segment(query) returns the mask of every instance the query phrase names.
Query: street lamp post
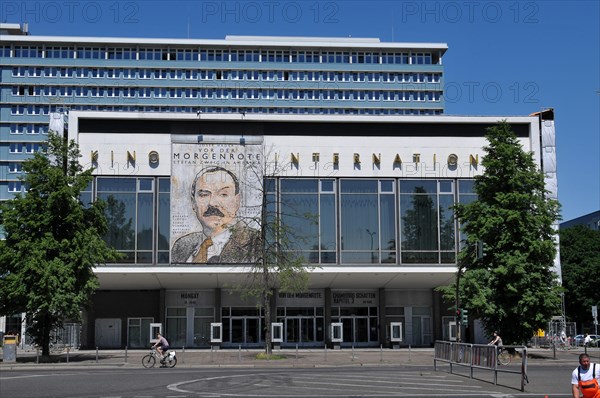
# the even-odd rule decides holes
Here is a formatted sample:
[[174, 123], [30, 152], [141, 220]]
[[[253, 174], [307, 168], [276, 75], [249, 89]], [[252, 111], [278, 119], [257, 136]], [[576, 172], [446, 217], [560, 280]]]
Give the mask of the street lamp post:
[[366, 231], [370, 236], [370, 247], [372, 263], [374, 262], [375, 258], [373, 251], [374, 242], [373, 238], [374, 236], [377, 232], [375, 231], [371, 232], [367, 227]]

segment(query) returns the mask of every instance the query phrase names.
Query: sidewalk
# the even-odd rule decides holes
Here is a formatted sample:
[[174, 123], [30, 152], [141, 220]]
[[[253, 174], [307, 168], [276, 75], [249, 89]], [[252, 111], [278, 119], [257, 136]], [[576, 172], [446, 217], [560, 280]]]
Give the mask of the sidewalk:
[[[368, 349], [355, 349], [347, 348], [336, 350], [320, 348], [312, 349], [288, 349], [274, 350], [273, 354], [282, 355], [284, 359], [268, 360], [256, 359], [256, 355], [263, 351], [259, 349], [224, 349], [212, 351], [208, 349], [176, 349], [178, 361], [177, 368], [226, 367], [329, 367], [352, 366], [433, 366], [434, 348]], [[35, 351], [18, 350], [16, 363], [0, 363], [0, 370], [51, 369], [94, 368], [141, 368], [141, 358], [148, 353], [149, 349], [123, 350], [78, 350], [51, 355], [51, 363], [37, 363], [38, 359]], [[552, 350], [532, 348], [528, 350], [528, 364], [545, 364], [568, 363], [576, 366], [579, 354], [583, 352], [583, 348], [566, 351], [556, 351], [556, 360]], [[600, 349], [588, 349], [588, 353], [594, 362], [600, 362]], [[512, 362], [520, 364], [520, 358]]]

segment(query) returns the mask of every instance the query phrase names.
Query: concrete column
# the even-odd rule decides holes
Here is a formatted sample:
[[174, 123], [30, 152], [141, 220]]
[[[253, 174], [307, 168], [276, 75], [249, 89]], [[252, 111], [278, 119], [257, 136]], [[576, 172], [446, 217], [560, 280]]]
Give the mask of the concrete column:
[[385, 345], [383, 346], [388, 347], [388, 343], [386, 339], [387, 328], [386, 321], [386, 311], [385, 313], [386, 305], [386, 299], [385, 292], [386, 292], [385, 288], [379, 288], [378, 294], [379, 298], [378, 308], [379, 320], [379, 343]]
[[324, 332], [325, 345], [329, 347], [331, 346], [331, 338], [330, 334], [331, 324], [331, 288], [325, 288], [324, 291], [325, 296], [324, 320], [325, 334]]

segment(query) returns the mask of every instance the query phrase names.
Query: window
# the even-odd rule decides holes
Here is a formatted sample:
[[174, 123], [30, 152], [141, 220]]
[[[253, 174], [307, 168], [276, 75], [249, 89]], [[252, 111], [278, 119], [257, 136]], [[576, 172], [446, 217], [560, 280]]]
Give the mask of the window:
[[396, 263], [396, 239], [395, 226], [396, 213], [395, 208], [395, 193], [393, 180], [369, 180], [341, 179], [340, 184], [340, 223], [341, 227], [340, 238], [342, 243], [341, 252], [341, 263]]
[[109, 48], [107, 53], [108, 55], [108, 59], [123, 60], [135, 60], [136, 58], [136, 51], [135, 49], [127, 48]]
[[139, 59], [142, 60], [162, 60], [163, 58], [163, 50], [161, 49], [155, 49], [143, 48], [139, 50]]
[[73, 48], [65, 47], [48, 47], [47, 46], [45, 56], [46, 54], [46, 58], [64, 58], [62, 59], [70, 58], [74, 58], [75, 56], [75, 51]]
[[414, 64], [432, 64], [432, 57], [430, 53], [413, 53], [411, 57], [411, 63]]
[[154, 318], [128, 318], [127, 346], [133, 348], [144, 348], [148, 346], [148, 342], [156, 336], [150, 336], [150, 324], [154, 322]]
[[10, 173], [17, 173], [22, 171], [22, 163], [20, 162], [9, 162], [8, 164], [8, 168]]
[[[295, 237], [299, 242], [300, 249], [306, 260], [312, 263], [336, 263], [335, 196], [335, 180], [303, 179], [281, 179], [281, 208], [282, 222], [293, 231], [302, 231], [301, 236]], [[275, 190], [275, 181], [271, 179], [270, 190]], [[274, 207], [273, 196], [270, 194], [271, 202]]]
[[402, 263], [454, 263], [455, 241], [454, 215], [451, 208], [454, 202], [454, 182], [450, 180], [443, 181], [429, 180], [401, 180], [400, 185], [401, 237]]
[[14, 51], [14, 57], [23, 58], [40, 58], [42, 57], [42, 53], [41, 48], [38, 48], [34, 46], [31, 47], [27, 46], [15, 46]]
[[22, 182], [18, 181], [9, 181], [8, 184], [8, 192], [21, 192], [23, 191], [23, 187]]
[[85, 48], [81, 48], [77, 49], [76, 53], [78, 59], [104, 59], [104, 50], [99, 48], [95, 48], [87, 47]]

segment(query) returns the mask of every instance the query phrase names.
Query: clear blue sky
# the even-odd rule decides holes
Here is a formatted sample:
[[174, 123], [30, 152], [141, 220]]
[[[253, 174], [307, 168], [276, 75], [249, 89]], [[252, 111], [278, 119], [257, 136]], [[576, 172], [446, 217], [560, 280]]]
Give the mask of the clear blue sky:
[[600, 209], [600, 1], [588, 1], [315, 1], [260, 0], [254, 1], [23, 1], [4, 0], [0, 5], [0, 21], [13, 23], [28, 22], [31, 33], [37, 35], [60, 35], [222, 39], [227, 35], [253, 35], [375, 37], [383, 41], [448, 43], [449, 49], [445, 57], [447, 114], [472, 115], [526, 115], [548, 107], [555, 108], [556, 117], [559, 191], [563, 220], [569, 220]]

